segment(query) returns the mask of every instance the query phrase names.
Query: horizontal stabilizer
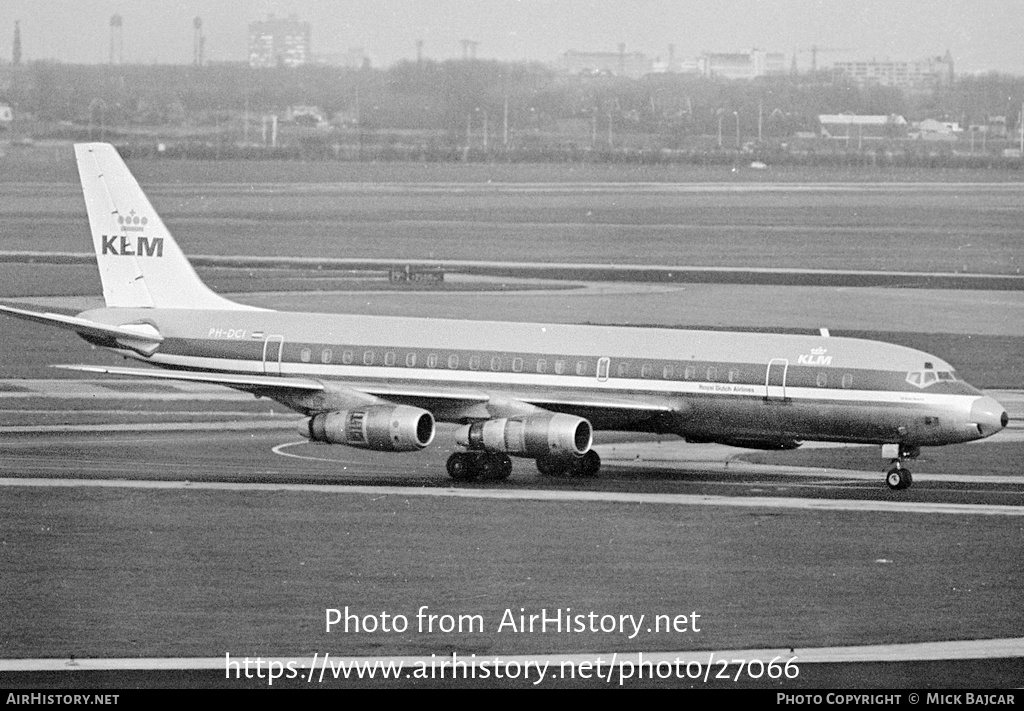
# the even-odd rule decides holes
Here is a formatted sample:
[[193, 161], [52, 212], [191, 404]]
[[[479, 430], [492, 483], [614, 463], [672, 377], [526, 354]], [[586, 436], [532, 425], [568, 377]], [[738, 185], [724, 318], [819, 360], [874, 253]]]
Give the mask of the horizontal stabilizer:
[[161, 343], [164, 339], [154, 330], [146, 330], [120, 326], [113, 326], [73, 316], [49, 313], [38, 313], [0, 305], [0, 312], [18, 318], [74, 331], [84, 336], [111, 337], [129, 339], [149, 343]]
[[178, 381], [197, 382], [213, 384], [245, 389], [263, 389], [317, 391], [324, 391], [325, 385], [313, 379], [254, 375], [205, 372], [153, 370], [141, 368], [113, 367], [88, 365], [56, 365], [52, 367], [68, 370], [114, 375]]

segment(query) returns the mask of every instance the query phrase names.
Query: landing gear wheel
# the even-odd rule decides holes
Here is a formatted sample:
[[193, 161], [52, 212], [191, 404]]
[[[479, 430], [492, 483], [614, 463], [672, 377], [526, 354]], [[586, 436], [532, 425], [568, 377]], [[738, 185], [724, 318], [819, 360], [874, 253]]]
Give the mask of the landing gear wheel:
[[541, 475], [549, 477], [560, 477], [565, 476], [569, 468], [570, 462], [562, 458], [548, 457], [538, 457], [536, 460], [536, 466]]
[[474, 479], [478, 474], [476, 463], [473, 457], [467, 453], [463, 452], [455, 452], [448, 458], [446, 467], [450, 477], [457, 481], [468, 481]]
[[573, 461], [570, 470], [570, 476], [585, 478], [597, 477], [601, 464], [601, 460], [599, 455], [591, 449], [580, 458]]
[[508, 456], [502, 453], [484, 453], [478, 455], [476, 466], [482, 478], [500, 480], [506, 479], [511, 475], [512, 469], [512, 461]]
[[886, 476], [886, 482], [890, 489], [895, 490], [903, 490], [909, 488], [912, 484], [912, 476], [910, 471], [901, 467], [897, 466], [889, 470]]
[[513, 464], [511, 458], [504, 454], [499, 454], [494, 456], [497, 464], [494, 476], [496, 480], [503, 480], [508, 479], [512, 472], [513, 468]]

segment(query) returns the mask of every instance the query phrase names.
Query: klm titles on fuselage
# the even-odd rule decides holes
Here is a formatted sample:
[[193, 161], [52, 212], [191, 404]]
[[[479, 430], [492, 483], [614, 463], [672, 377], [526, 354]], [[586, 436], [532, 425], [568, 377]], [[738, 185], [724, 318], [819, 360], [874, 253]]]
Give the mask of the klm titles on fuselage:
[[822, 366], [830, 366], [832, 361], [832, 356], [826, 356], [827, 349], [823, 348], [813, 348], [811, 353], [798, 356], [797, 364], [801, 365]]
[[163, 257], [163, 250], [164, 238], [160, 237], [149, 238], [142, 236], [133, 238], [128, 235], [101, 235], [102, 242], [101, 257], [109, 254], [117, 256]]

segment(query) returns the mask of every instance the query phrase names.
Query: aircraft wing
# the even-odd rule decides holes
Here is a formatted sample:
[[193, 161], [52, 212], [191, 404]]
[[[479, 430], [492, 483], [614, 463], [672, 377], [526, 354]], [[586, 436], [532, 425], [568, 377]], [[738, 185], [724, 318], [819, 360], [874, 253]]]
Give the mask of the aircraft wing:
[[442, 420], [457, 421], [529, 414], [538, 410], [573, 414], [587, 418], [600, 428], [611, 429], [631, 426], [641, 421], [654, 421], [680, 414], [688, 408], [684, 403], [663, 399], [611, 397], [596, 396], [592, 393], [554, 397], [545, 392], [493, 393], [480, 390], [402, 386], [370, 381], [337, 383], [310, 378], [249, 374], [236, 374], [202, 371], [169, 370], [93, 365], [56, 365], [52, 367], [83, 372], [163, 380], [204, 383], [224, 386], [273, 398], [277, 395], [285, 401], [301, 393], [340, 392], [350, 396], [375, 398], [382, 401], [419, 407], [429, 410]]
[[85, 372], [178, 381], [207, 383], [247, 390], [255, 390], [322, 391], [326, 389], [324, 384], [313, 379], [275, 376], [188, 371], [180, 371], [88, 365], [54, 365], [55, 368]]

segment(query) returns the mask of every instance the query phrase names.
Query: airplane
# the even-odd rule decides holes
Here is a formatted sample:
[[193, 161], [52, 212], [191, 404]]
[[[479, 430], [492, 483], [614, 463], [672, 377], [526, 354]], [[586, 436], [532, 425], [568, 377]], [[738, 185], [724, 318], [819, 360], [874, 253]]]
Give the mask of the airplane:
[[592, 447], [594, 429], [678, 435], [686, 440], [769, 450], [793, 449], [806, 440], [881, 445], [881, 456], [892, 461], [884, 481], [894, 491], [909, 488], [913, 477], [903, 462], [919, 455], [921, 447], [973, 441], [994, 435], [1008, 425], [1008, 415], [999, 403], [959, 378], [951, 365], [928, 353], [883, 342], [830, 336], [824, 328], [818, 336], [539, 323], [519, 323], [281, 312], [239, 304], [215, 293], [202, 282], [111, 144], [74, 145], [106, 307], [71, 316], [0, 306], [3, 314], [77, 332], [87, 342], [157, 368], [74, 365], [57, 366], [92, 373], [217, 384], [277, 401], [305, 416], [299, 431], [311, 441], [390, 452], [417, 451], [432, 444], [437, 421], [457, 424], [457, 450], [447, 459], [447, 472], [454, 480], [505, 479], [512, 473], [512, 457], [532, 459], [542, 476], [596, 477], [602, 462]]

